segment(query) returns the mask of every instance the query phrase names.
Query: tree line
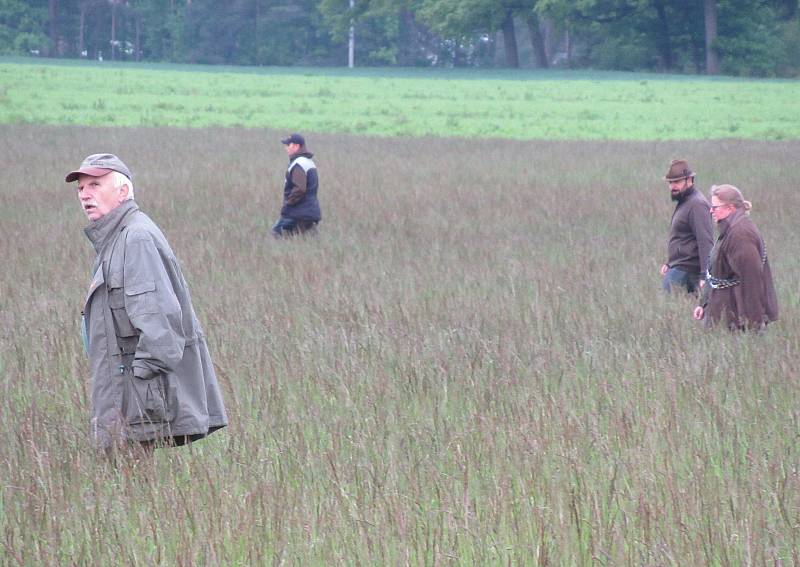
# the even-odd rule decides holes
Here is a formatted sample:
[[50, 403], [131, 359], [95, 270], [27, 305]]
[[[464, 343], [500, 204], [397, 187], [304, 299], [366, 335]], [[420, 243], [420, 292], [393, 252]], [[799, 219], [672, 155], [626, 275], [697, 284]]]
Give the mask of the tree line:
[[356, 66], [523, 67], [560, 67], [763, 76], [796, 76], [800, 71], [800, 0], [224, 0], [0, 0], [0, 53], [47, 57], [242, 65], [274, 65], [339, 66], [347, 64], [350, 45]]

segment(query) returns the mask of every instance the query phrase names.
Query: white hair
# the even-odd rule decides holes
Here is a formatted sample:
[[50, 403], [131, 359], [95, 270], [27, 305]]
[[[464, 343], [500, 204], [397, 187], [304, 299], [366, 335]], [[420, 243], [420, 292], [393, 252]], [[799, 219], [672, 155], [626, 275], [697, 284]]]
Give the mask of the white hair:
[[134, 200], [134, 189], [133, 185], [132, 180], [123, 174], [119, 172], [113, 171], [113, 179], [115, 187], [121, 187], [126, 184], [128, 188], [128, 192], [126, 200]]

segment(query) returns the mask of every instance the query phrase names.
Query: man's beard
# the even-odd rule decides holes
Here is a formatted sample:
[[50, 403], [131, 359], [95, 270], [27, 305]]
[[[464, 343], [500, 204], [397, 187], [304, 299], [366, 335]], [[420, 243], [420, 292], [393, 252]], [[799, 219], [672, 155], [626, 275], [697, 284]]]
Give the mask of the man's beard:
[[674, 201], [681, 201], [687, 192], [693, 188], [693, 186], [689, 186], [676, 193], [671, 193], [671, 200]]

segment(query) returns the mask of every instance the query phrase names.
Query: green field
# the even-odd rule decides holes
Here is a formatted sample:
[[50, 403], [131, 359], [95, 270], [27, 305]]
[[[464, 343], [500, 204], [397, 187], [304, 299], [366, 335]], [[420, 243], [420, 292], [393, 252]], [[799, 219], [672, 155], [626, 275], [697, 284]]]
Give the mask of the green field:
[[795, 139], [800, 138], [800, 83], [793, 81], [759, 81], [613, 73], [517, 72], [414, 71], [289, 69], [216, 69], [212, 67], [82, 64], [34, 64], [0, 60], [0, 123], [40, 123], [62, 125], [203, 127], [222, 126], [393, 136], [444, 136], [492, 138], [572, 140]]

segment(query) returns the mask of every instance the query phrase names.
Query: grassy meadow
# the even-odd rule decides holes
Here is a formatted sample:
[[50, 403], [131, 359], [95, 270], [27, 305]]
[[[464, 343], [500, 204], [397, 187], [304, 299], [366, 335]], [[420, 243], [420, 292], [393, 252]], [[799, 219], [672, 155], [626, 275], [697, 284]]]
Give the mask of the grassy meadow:
[[242, 69], [188, 66], [93, 63], [44, 64], [5, 59], [0, 60], [0, 123], [44, 123], [58, 125], [208, 127], [252, 127], [321, 132], [400, 136], [436, 136], [527, 139], [572, 140], [796, 139], [800, 137], [800, 84], [796, 81], [767, 81], [646, 74], [539, 72], [526, 71], [485, 73], [448, 70], [390, 70], [374, 69], [342, 70], [250, 68]]
[[[275, 242], [266, 233], [278, 212], [285, 155], [277, 139], [285, 131], [231, 128], [103, 128], [19, 124], [0, 126], [0, 258], [0, 428], [0, 565], [492, 565], [727, 566], [800, 564], [800, 334], [797, 288], [800, 272], [798, 141], [583, 142], [371, 137], [320, 133], [307, 137], [320, 169], [324, 219], [319, 239]], [[82, 232], [84, 217], [63, 177], [84, 155], [104, 149], [118, 153], [134, 171], [137, 200], [166, 233], [184, 268], [225, 392], [231, 426], [192, 447], [158, 451], [153, 461], [113, 470], [92, 452], [87, 438], [88, 384], [78, 322], [93, 253]], [[702, 187], [729, 181], [743, 188], [769, 248], [782, 310], [781, 320], [762, 336], [705, 332], [691, 320], [691, 298], [661, 294], [659, 272], [672, 205], [661, 177], [671, 156], [689, 156]], [[58, 97], [74, 96], [41, 91], [39, 121], [60, 114]], [[109, 84], [137, 91], [132, 76]]]

